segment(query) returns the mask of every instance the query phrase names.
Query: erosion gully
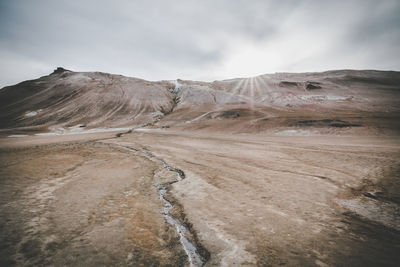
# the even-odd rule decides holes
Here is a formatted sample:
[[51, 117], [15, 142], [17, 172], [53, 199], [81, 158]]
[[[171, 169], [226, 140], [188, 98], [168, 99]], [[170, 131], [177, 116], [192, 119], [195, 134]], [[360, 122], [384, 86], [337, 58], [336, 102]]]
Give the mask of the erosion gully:
[[117, 144], [113, 144], [126, 149], [144, 154], [147, 158], [151, 160], [160, 162], [165, 169], [176, 174], [177, 179], [174, 181], [158, 185], [157, 188], [159, 193], [160, 199], [163, 203], [162, 213], [166, 221], [175, 228], [179, 237], [184, 250], [187, 255], [190, 266], [196, 267], [200, 267], [204, 265], [206, 261], [200, 254], [198, 249], [195, 244], [190, 241], [187, 236], [191, 234], [189, 229], [169, 212], [173, 209], [174, 205], [173, 203], [167, 200], [166, 196], [169, 192], [171, 185], [184, 179], [185, 175], [183, 171], [179, 169], [175, 168], [168, 164], [163, 159], [156, 156], [148, 150], [143, 148], [138, 148], [125, 145]]

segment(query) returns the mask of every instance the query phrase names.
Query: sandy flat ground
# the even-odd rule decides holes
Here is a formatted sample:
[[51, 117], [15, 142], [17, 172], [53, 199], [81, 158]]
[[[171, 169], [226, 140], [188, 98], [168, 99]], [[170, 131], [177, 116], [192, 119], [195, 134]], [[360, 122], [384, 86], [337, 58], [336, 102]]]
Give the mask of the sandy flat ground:
[[[0, 257], [3, 265], [120, 265], [184, 265], [188, 263], [175, 229], [166, 222], [162, 214], [162, 204], [156, 186], [170, 174], [163, 172], [161, 164], [150, 159], [143, 153], [144, 149], [185, 173], [185, 179], [170, 185], [169, 198], [175, 207], [173, 212], [190, 228], [195, 245], [201, 248], [207, 266], [275, 266], [282, 265], [333, 266], [396, 265], [399, 260], [400, 242], [399, 202], [400, 140], [396, 137], [279, 136], [240, 134], [212, 134], [166, 130], [139, 130], [115, 139], [115, 133], [44, 137], [0, 138], [1, 237]], [[129, 146], [139, 151], [125, 150]]]

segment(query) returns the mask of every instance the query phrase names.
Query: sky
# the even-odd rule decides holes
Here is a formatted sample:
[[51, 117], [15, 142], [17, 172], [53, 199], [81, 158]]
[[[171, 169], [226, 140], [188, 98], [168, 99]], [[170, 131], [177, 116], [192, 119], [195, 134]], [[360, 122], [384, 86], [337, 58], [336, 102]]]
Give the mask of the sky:
[[152, 80], [175, 79], [210, 80], [253, 76], [268, 73], [322, 71], [336, 69], [367, 69], [400, 70], [400, 0], [351, 0], [335, 1], [313, 0], [304, 1], [278, 0], [274, 1], [240, 0], [154, 0], [150, 1], [128, 0], [105, 1], [101, 0], [34, 0], [0, 0], [0, 87], [49, 74], [58, 66], [75, 71], [101, 71]]

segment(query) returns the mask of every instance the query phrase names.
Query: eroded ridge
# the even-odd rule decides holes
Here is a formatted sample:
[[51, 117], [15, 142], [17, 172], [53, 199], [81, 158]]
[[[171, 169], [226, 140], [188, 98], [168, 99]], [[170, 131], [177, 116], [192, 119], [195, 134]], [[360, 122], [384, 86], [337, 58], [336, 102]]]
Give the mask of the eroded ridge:
[[173, 167], [166, 163], [166, 161], [156, 156], [148, 150], [143, 148], [137, 148], [125, 145], [115, 144], [116, 145], [132, 151], [139, 152], [143, 154], [151, 160], [160, 162], [165, 169], [176, 174], [176, 180], [163, 183], [157, 186], [159, 193], [160, 199], [163, 203], [162, 213], [165, 219], [170, 225], [174, 226], [180, 239], [182, 246], [188, 257], [189, 264], [194, 267], [203, 266], [206, 261], [204, 257], [199, 253], [199, 250], [193, 242], [188, 239], [188, 234], [193, 235], [187, 227], [175, 217], [169, 212], [174, 208], [174, 204], [166, 198], [169, 191], [171, 185], [184, 179], [186, 174], [181, 170]]

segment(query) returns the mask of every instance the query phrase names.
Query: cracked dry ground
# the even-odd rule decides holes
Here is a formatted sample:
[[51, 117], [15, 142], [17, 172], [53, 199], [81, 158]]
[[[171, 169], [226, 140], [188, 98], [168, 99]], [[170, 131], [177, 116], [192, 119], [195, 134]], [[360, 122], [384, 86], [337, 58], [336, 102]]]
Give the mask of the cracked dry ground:
[[171, 198], [180, 208], [200, 243], [211, 254], [205, 266], [230, 266], [247, 265], [270, 266], [396, 266], [399, 261], [400, 241], [399, 205], [400, 201], [400, 143], [398, 138], [318, 136], [310, 137], [277, 137], [258, 135], [225, 135], [175, 132], [171, 130], [153, 130], [145, 132], [134, 131], [119, 138], [88, 142], [86, 137], [74, 136], [75, 140], [67, 140], [63, 137], [40, 138], [30, 137], [16, 141], [0, 140], [1, 209], [0, 250], [1, 265], [73, 265], [78, 266], [121, 265], [146, 266], [187, 265], [187, 259], [174, 229], [166, 223], [161, 213], [162, 205], [155, 185], [169, 180], [168, 174], [160, 172], [160, 166], [139, 153], [133, 153], [117, 146], [128, 146], [145, 149], [185, 172], [186, 179], [171, 185]]

